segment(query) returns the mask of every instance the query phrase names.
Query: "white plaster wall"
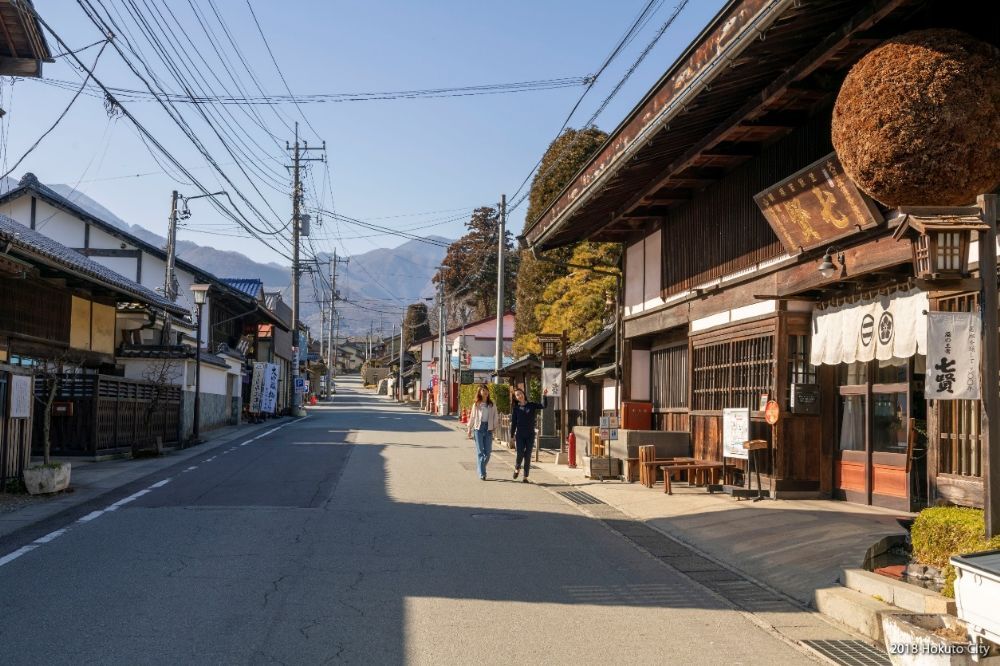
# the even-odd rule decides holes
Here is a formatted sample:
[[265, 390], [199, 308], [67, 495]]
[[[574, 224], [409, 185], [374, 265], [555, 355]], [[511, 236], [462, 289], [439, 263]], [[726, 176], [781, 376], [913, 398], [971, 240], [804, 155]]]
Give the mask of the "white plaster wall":
[[613, 378], [603, 380], [602, 393], [602, 410], [609, 411], [616, 410], [615, 389], [615, 382]]
[[110, 269], [118, 274], [131, 280], [135, 281], [137, 277], [137, 270], [138, 262], [137, 258], [131, 257], [113, 257], [91, 256], [90, 259]]
[[[124, 368], [124, 376], [129, 379], [145, 380], [149, 380], [152, 373], [158, 373], [161, 366], [161, 362], [142, 359], [119, 359]], [[166, 374], [169, 385], [180, 385], [184, 382], [185, 374], [185, 360], [175, 360]]]
[[567, 406], [568, 410], [577, 410], [581, 409], [580, 391], [578, 386], [574, 384], [567, 387]]
[[662, 233], [660, 229], [656, 229], [644, 240], [644, 275], [643, 298], [643, 309], [646, 310], [663, 304], [664, 302], [661, 296], [661, 289], [662, 275], [661, 271], [662, 243]]
[[[36, 211], [36, 231], [45, 235], [70, 248], [80, 248], [84, 246], [85, 234], [85, 223], [78, 218], [50, 205], [42, 200], [37, 200]], [[30, 203], [30, 197], [26, 196], [23, 199]], [[30, 221], [30, 212], [28, 220]]]
[[630, 395], [633, 400], [650, 400], [650, 351], [646, 350], [632, 350], [631, 356], [630, 377]]
[[26, 196], [22, 196], [1, 206], [0, 207], [0, 213], [9, 217], [25, 226], [30, 227], [30, 197]]
[[643, 295], [643, 283], [645, 270], [644, 265], [644, 244], [641, 240], [628, 246], [626, 250], [624, 288], [624, 298], [625, 314], [627, 315], [642, 311]]
[[691, 331], [696, 332], [719, 326], [737, 322], [743, 320], [776, 312], [777, 302], [773, 300], [766, 300], [743, 307], [724, 311], [691, 321]]
[[[205, 394], [226, 395], [226, 378], [230, 374], [228, 370], [217, 366], [213, 364], [201, 363], [201, 393]], [[187, 390], [193, 391], [195, 387], [195, 363], [193, 359], [188, 361], [187, 379], [188, 383]]]
[[[109, 233], [103, 230], [95, 225], [91, 225], [89, 241], [89, 247], [100, 249], [121, 249], [122, 241]], [[136, 249], [134, 245], [125, 242], [126, 247], [123, 249]], [[78, 221], [83, 224], [82, 220]]]

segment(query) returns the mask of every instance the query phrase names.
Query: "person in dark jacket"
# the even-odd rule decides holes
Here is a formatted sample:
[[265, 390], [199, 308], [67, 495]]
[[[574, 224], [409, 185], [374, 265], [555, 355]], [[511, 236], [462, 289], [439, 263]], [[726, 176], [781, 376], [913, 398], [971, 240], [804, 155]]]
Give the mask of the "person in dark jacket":
[[524, 470], [523, 482], [527, 484], [530, 468], [531, 453], [534, 445], [536, 414], [537, 410], [544, 409], [544, 404], [527, 401], [524, 391], [519, 388], [514, 391], [515, 400], [511, 412], [511, 431], [515, 442], [516, 452], [516, 463], [513, 478], [518, 479], [523, 460]]

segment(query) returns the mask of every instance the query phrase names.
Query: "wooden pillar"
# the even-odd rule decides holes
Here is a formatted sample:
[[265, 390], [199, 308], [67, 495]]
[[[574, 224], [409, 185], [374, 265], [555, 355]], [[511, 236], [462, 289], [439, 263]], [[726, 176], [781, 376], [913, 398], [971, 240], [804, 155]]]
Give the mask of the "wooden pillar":
[[985, 444], [983, 448], [983, 471], [985, 530], [987, 538], [1000, 534], [1000, 345], [998, 339], [997, 261], [996, 252], [997, 194], [980, 195], [978, 202], [982, 210], [982, 219], [989, 227], [979, 235], [979, 265], [982, 284], [980, 299], [983, 321], [982, 378], [983, 396], [982, 415]]

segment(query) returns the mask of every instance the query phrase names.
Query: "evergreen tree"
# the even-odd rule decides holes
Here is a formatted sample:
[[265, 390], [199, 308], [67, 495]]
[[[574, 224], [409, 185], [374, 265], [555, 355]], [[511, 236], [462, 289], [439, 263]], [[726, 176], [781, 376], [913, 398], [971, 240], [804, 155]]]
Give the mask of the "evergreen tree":
[[428, 314], [428, 308], [426, 303], [418, 302], [409, 305], [404, 316], [403, 329], [403, 338], [409, 344], [415, 341], [430, 337], [432, 334]]
[[[499, 211], [490, 207], [481, 207], [474, 210], [467, 226], [468, 232], [449, 246], [441, 268], [433, 279], [435, 283], [443, 282], [448, 306], [446, 312], [449, 328], [457, 324], [463, 306], [468, 308], [470, 320], [486, 318], [496, 313], [497, 269], [497, 235], [499, 231]], [[505, 278], [504, 301], [505, 310], [513, 307], [519, 258], [515, 252], [512, 233], [505, 231]]]
[[[543, 157], [539, 170], [532, 183], [528, 198], [529, 204], [525, 220], [525, 231], [558, 196], [579, 170], [607, 139], [606, 133], [594, 127], [579, 130], [567, 129], [550, 144]], [[517, 282], [514, 351], [515, 356], [539, 352], [536, 336], [545, 329], [537, 314], [539, 305], [546, 306], [553, 303], [545, 296], [550, 287], [568, 274], [568, 268], [534, 258], [530, 252], [526, 251], [521, 254], [521, 263]], [[570, 262], [574, 252], [573, 246], [547, 251], [544, 257], [560, 263]]]

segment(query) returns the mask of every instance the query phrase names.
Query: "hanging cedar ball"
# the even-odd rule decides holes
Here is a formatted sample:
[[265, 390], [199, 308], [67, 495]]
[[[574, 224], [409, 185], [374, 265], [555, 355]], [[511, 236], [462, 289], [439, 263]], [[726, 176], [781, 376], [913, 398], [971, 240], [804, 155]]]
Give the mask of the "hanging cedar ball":
[[1000, 182], [1000, 50], [957, 30], [936, 29], [911, 32], [890, 40], [870, 52], [850, 70], [838, 95], [832, 117], [832, 140], [845, 171], [861, 189], [888, 206], [953, 205], [972, 203], [978, 194], [992, 192]]

